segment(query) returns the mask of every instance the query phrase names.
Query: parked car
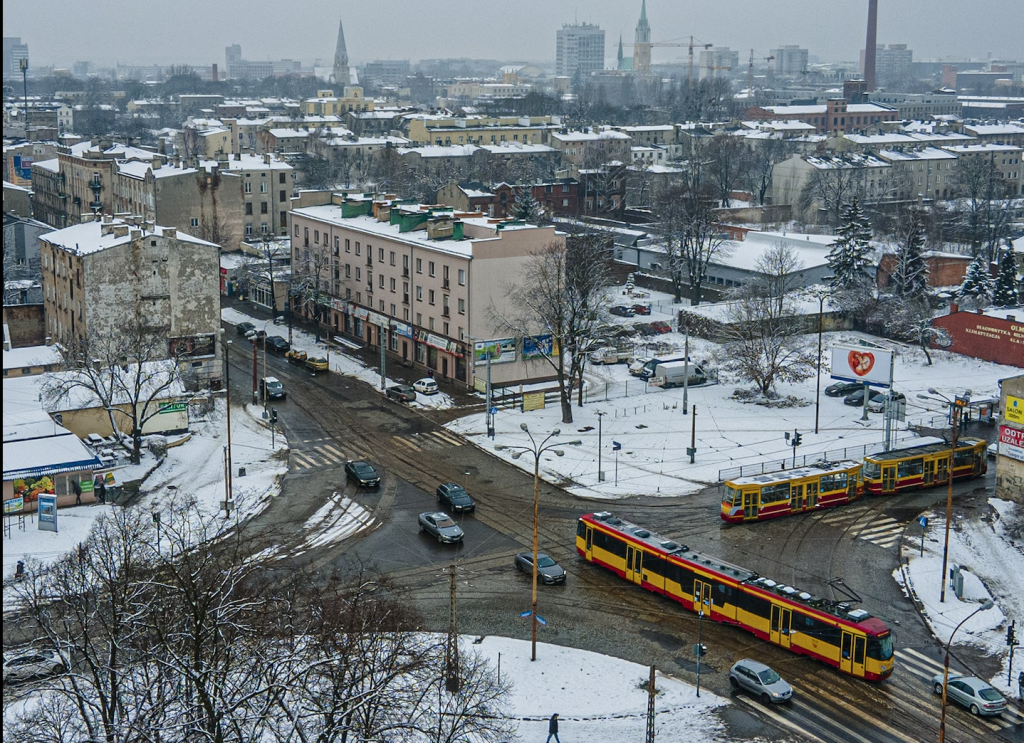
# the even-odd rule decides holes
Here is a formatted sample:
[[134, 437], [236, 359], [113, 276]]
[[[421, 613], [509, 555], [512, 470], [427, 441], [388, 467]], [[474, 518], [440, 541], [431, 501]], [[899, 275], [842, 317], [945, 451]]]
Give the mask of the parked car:
[[661, 363], [656, 367], [654, 376], [649, 380], [652, 386], [661, 387], [666, 389], [679, 386], [698, 386], [707, 383], [707, 377], [704, 371], [697, 365], [692, 362], [682, 361]]
[[260, 398], [266, 397], [268, 399], [275, 399], [286, 400], [286, 392], [282, 382], [275, 377], [265, 377], [260, 380], [259, 389]]
[[650, 315], [652, 311], [652, 306], [648, 303], [634, 303], [631, 308], [635, 314], [640, 315]]
[[242, 336], [246, 336], [249, 332], [255, 331], [255, 327], [252, 323], [248, 322], [241, 322], [236, 325], [236, 329], [237, 335]]
[[668, 322], [664, 321], [655, 321], [650, 324], [651, 328], [659, 334], [663, 334], [672, 332], [672, 327]]
[[[999, 715], [1007, 709], [1007, 701], [996, 689], [986, 682], [978, 678], [965, 676], [951, 673], [948, 678], [946, 693], [948, 699], [955, 701], [965, 707], [974, 715]], [[943, 674], [938, 674], [932, 678], [933, 688], [936, 694], [942, 695], [943, 679]]]
[[267, 350], [280, 355], [285, 355], [290, 349], [290, 345], [287, 340], [280, 336], [270, 336], [266, 338]]
[[[886, 394], [883, 392], [880, 396], [871, 399], [868, 404], [868, 407], [871, 412], [882, 412], [885, 410], [886, 398]], [[892, 399], [895, 402], [906, 402], [906, 397], [901, 393], [897, 392], [893, 392]]]
[[612, 306], [609, 310], [610, 314], [623, 317], [633, 317], [635, 313], [632, 307], [623, 305]]
[[641, 376], [647, 364], [649, 363], [650, 359], [645, 357], [636, 357], [629, 364], [628, 371], [631, 376]]
[[464, 535], [463, 531], [448, 514], [441, 512], [426, 512], [420, 514], [418, 520], [420, 529], [435, 537], [440, 543], [454, 543], [461, 542]]
[[592, 364], [614, 364], [626, 361], [630, 358], [630, 352], [626, 350], [622, 350], [607, 346], [603, 346], [596, 349], [589, 354], [589, 359]]
[[59, 652], [52, 650], [43, 650], [27, 649], [29, 650], [14, 651], [3, 654], [3, 683], [26, 680], [43, 676], [66, 672], [69, 665], [66, 658]]
[[346, 479], [355, 481], [358, 486], [374, 488], [380, 486], [380, 477], [374, 467], [365, 461], [350, 461], [345, 464]]
[[986, 449], [987, 457], [991, 459], [995, 459], [998, 455], [999, 451], [999, 441], [990, 443]]
[[765, 703], [780, 703], [787, 702], [792, 699], [793, 691], [789, 684], [782, 679], [779, 674], [765, 664], [749, 659], [742, 659], [733, 665], [729, 673], [729, 681], [733, 689], [744, 689], [755, 696]]
[[[548, 585], [565, 584], [566, 580], [566, 574], [563, 568], [547, 555], [539, 552], [537, 556], [537, 566], [538, 580]], [[520, 572], [527, 572], [532, 574], [533, 564], [533, 557], [532, 552], [520, 552], [515, 555], [514, 562], [516, 569]]]
[[827, 396], [834, 397], [844, 397], [863, 388], [863, 384], [855, 382], [848, 382], [841, 381], [832, 384], [826, 387], [824, 391]]
[[423, 378], [418, 380], [413, 384], [413, 388], [415, 391], [425, 395], [431, 395], [439, 393], [439, 388], [436, 382], [431, 378]]
[[[864, 403], [864, 391], [862, 386], [862, 388], [848, 395], [844, 399], [844, 404], [852, 406], [862, 406]], [[870, 389], [869, 402], [885, 395], [884, 393], [878, 390]]]
[[307, 358], [307, 352], [293, 349], [285, 353], [286, 358], [290, 364], [300, 365], [304, 365]]
[[436, 494], [439, 502], [445, 505], [454, 512], [467, 512], [475, 510], [475, 503], [462, 486], [455, 483], [442, 483], [436, 490]]
[[633, 333], [645, 336], [653, 336], [659, 333], [652, 327], [650, 323], [644, 322], [637, 322], [633, 324]]
[[262, 344], [268, 336], [264, 329], [254, 329], [246, 332], [246, 337], [255, 344]]
[[305, 368], [314, 373], [318, 371], [327, 371], [329, 367], [328, 360], [323, 357], [308, 357], [305, 361]]
[[416, 399], [416, 392], [411, 386], [405, 385], [395, 385], [390, 387], [386, 391], [387, 397], [402, 402], [410, 402]]

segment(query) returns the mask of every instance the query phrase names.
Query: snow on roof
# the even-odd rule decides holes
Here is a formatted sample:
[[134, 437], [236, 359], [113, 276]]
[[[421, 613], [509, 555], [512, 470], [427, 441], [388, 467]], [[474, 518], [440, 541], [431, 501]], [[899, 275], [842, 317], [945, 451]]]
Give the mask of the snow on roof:
[[884, 167], [889, 167], [889, 164], [872, 155], [853, 153], [847, 153], [840, 156], [821, 157], [807, 156], [803, 158], [811, 166], [821, 170]]
[[[40, 238], [71, 253], [78, 255], [87, 255], [120, 245], [129, 244], [132, 240], [132, 231], [139, 230], [143, 237], [149, 235], [164, 236], [166, 230], [174, 228], [159, 226], [154, 226], [149, 229], [116, 218], [106, 224], [96, 221], [85, 222], [40, 235]], [[216, 244], [199, 239], [178, 230], [175, 235], [178, 240], [195, 244], [216, 247]], [[127, 228], [127, 233], [119, 236], [108, 230], [108, 234], [103, 234], [102, 227], [111, 225]]]
[[978, 143], [980, 144], [960, 145], [953, 145], [945, 147], [950, 151], [965, 154], [969, 154], [991, 152], [1020, 152], [1022, 148], [1018, 146], [993, 143]]
[[630, 140], [629, 135], [621, 131], [607, 130], [597, 132], [583, 132], [579, 131], [561, 132], [552, 132], [550, 136], [558, 141], [569, 142], [578, 142], [608, 140]]
[[215, 160], [205, 160], [200, 163], [205, 169], [210, 170], [215, 166], [232, 171], [286, 170], [293, 170], [293, 166], [282, 160], [271, 156], [269, 162], [265, 161], [263, 156], [247, 153], [232, 155], [230, 159], [224, 162], [219, 162]]
[[895, 110], [892, 107], [880, 104], [872, 103], [864, 103], [862, 104], [848, 104], [846, 108], [847, 113], [858, 113], [862, 114], [867, 113], [876, 113], [891, 112]]
[[43, 346], [20, 347], [3, 350], [3, 370], [40, 366], [54, 365], [60, 362], [60, 354], [56, 346]]
[[400, 148], [406, 145], [411, 144], [411, 140], [398, 136], [387, 136], [383, 137], [360, 137], [352, 139], [345, 137], [331, 138], [322, 140], [326, 145], [334, 147], [382, 146], [383, 147], [390, 143]]
[[32, 193], [32, 190], [29, 188], [14, 184], [4, 179], [3, 184], [4, 190], [13, 191], [18, 191], [26, 193]]
[[73, 433], [59, 426], [55, 426], [58, 434], [37, 438], [10, 441], [4, 440], [3, 447], [4, 468], [3, 473], [4, 482], [46, 474], [78, 470], [91, 470], [100, 467], [100, 460]]
[[628, 132], [650, 132], [657, 131], [670, 132], [674, 131], [674, 126], [670, 124], [665, 125], [648, 125], [626, 126], [620, 127], [621, 131]]
[[883, 150], [878, 153], [879, 158], [889, 161], [944, 160], [956, 160], [956, 155], [946, 150], [933, 147], [927, 147], [922, 149], [909, 151], [893, 150]]
[[980, 124], [964, 125], [964, 130], [972, 133], [978, 136], [995, 135], [1020, 135], [1024, 134], [1024, 124], [1020, 123], [1002, 123], [1000, 124]]
[[483, 149], [493, 154], [511, 154], [515, 152], [535, 154], [555, 153], [555, 149], [547, 145], [513, 142], [506, 142], [498, 144], [483, 144], [478, 146]]
[[815, 105], [792, 105], [764, 106], [764, 109], [781, 117], [790, 116], [797, 116], [825, 114], [827, 110], [826, 104]]
[[56, 158], [40, 161], [33, 161], [32, 166], [55, 173], [59, 173], [59, 160]]
[[757, 130], [766, 130], [783, 132], [788, 131], [814, 131], [816, 127], [799, 120], [769, 120], [767, 121], [742, 121], [742, 125], [750, 129]]
[[425, 145], [427, 146], [411, 148], [401, 147], [397, 150], [399, 155], [405, 155], [414, 152], [425, 158], [462, 157], [469, 157], [480, 148], [474, 145], [452, 145], [448, 146], [434, 145]]
[[979, 313], [990, 318], [1008, 320], [1013, 322], [1018, 321], [1024, 321], [1024, 307], [1018, 307], [1014, 308], [988, 308]]
[[151, 162], [133, 160], [125, 162], [119, 162], [117, 166], [117, 173], [139, 179], [145, 179], [151, 170], [156, 178], [163, 178], [198, 172], [195, 168], [174, 165], [166, 163], [154, 170]]
[[227, 270], [236, 269], [243, 265], [251, 259], [251, 256], [245, 254], [240, 252], [222, 252], [220, 256], [220, 267]]

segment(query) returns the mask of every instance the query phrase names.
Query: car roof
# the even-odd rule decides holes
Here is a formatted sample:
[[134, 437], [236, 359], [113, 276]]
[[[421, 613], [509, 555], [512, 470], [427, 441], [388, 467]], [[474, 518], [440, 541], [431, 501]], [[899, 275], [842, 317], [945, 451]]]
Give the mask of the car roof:
[[359, 466], [368, 467], [372, 467], [369, 463], [363, 460], [351, 460], [348, 464], [355, 467], [361, 467]]
[[416, 382], [419, 383], [431, 383], [436, 384], [436, 381], [434, 379], [427, 377], [423, 378], [421, 378]]
[[765, 670], [771, 670], [770, 666], [752, 659], [742, 659], [734, 664], [734, 666], [740, 665], [756, 673], [759, 673]]
[[276, 377], [265, 377], [264, 380], [267, 383], [280, 383], [280, 379], [279, 381]]
[[425, 512], [420, 514], [421, 516], [426, 517], [432, 517], [436, 519], [446, 518], [449, 519], [451, 518], [447, 513], [439, 511], [432, 512]]

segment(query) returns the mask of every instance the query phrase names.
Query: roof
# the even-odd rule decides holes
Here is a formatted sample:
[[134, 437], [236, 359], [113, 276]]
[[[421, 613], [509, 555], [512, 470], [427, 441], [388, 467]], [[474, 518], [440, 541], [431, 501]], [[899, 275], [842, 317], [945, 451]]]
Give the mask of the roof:
[[40, 366], [54, 365], [60, 362], [61, 356], [56, 346], [44, 346], [15, 347], [9, 350], [3, 350], [3, 370]]
[[819, 170], [864, 168], [877, 167], [889, 167], [887, 163], [870, 154], [847, 153], [840, 156], [817, 157], [808, 155], [803, 158], [809, 165]]
[[32, 168], [38, 168], [55, 173], [59, 173], [59, 160], [56, 158], [40, 161], [36, 161], [32, 163]]
[[904, 151], [900, 150], [884, 150], [878, 153], [879, 158], [889, 161], [908, 161], [931, 160], [956, 160], [956, 155], [946, 150], [933, 147], [927, 147], [919, 150]]
[[1019, 146], [998, 144], [996, 143], [978, 143], [978, 144], [946, 146], [946, 149], [961, 154], [968, 154], [992, 152], [1019, 152], [1023, 149]]
[[63, 427], [53, 424], [54, 434], [40, 437], [8, 441], [6, 426], [4, 432], [3, 453], [4, 463], [3, 478], [6, 483], [18, 479], [78, 470], [92, 470], [101, 466], [100, 460], [72, 433]]
[[293, 166], [283, 160], [273, 157], [269, 158], [269, 163], [265, 161], [264, 156], [245, 153], [232, 155], [230, 159], [224, 162], [219, 162], [215, 160], [202, 160], [202, 166], [209, 170], [215, 165], [230, 171], [293, 170]]
[[[76, 255], [87, 255], [117, 246], [131, 243], [133, 230], [140, 230], [143, 236], [164, 236], [169, 227], [153, 226], [148, 230], [118, 219], [114, 219], [108, 223], [93, 221], [82, 223], [40, 235], [40, 239]], [[178, 241], [213, 247], [219, 247], [214, 243], [205, 241], [178, 230], [175, 235]], [[119, 236], [110, 231], [104, 235], [102, 228], [111, 225], [128, 228], [127, 234]]]
[[628, 141], [632, 139], [628, 135], [620, 131], [608, 130], [597, 132], [583, 132], [579, 131], [559, 132], [552, 132], [550, 136], [554, 139], [565, 142], [581, 142], [605, 140], [611, 140]]
[[151, 162], [132, 160], [125, 162], [119, 162], [117, 166], [118, 174], [142, 180], [146, 178], [148, 173], [152, 171], [154, 178], [158, 179], [199, 172], [194, 168], [165, 163], [161, 167], [154, 169]]

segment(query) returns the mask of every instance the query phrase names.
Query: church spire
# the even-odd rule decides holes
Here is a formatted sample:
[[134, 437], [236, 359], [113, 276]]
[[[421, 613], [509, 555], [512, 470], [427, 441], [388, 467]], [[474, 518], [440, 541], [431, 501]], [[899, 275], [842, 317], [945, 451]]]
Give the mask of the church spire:
[[618, 44], [617, 57], [617, 69], [621, 69], [624, 56], [623, 49], [623, 43], [622, 36], [621, 33]]
[[[339, 20], [339, 27], [332, 78], [335, 83], [344, 87], [349, 85], [351, 81], [351, 76], [349, 68], [347, 49], [344, 35], [343, 22]], [[338, 92], [344, 96], [344, 90]]]

